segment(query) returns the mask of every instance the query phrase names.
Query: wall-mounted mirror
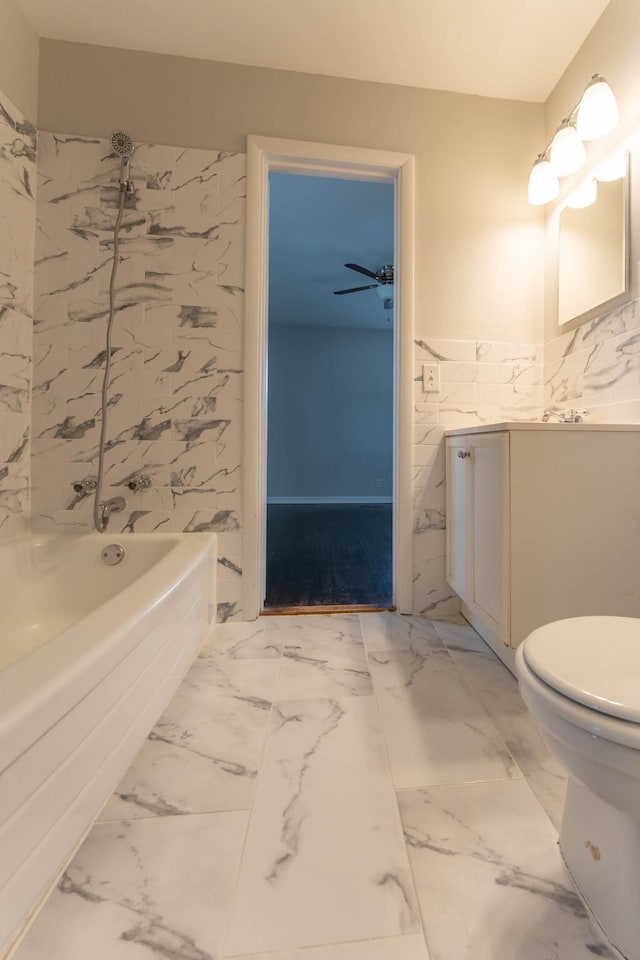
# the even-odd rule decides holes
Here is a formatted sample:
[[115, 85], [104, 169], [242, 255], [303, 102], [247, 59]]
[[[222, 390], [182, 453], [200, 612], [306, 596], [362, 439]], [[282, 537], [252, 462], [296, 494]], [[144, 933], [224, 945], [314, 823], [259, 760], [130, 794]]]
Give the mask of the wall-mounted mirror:
[[609, 182], [598, 182], [597, 199], [590, 206], [578, 209], [564, 207], [559, 217], [558, 270], [559, 275], [558, 322], [563, 324], [592, 311], [627, 292], [629, 288], [628, 187], [628, 171], [625, 177]]

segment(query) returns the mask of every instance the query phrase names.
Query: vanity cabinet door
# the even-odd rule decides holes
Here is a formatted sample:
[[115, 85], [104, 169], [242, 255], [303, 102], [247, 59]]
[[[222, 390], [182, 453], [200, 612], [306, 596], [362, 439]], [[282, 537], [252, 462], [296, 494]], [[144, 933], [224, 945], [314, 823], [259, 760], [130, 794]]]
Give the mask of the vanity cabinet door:
[[507, 432], [471, 435], [467, 438], [471, 455], [471, 524], [472, 528], [471, 563], [473, 573], [471, 601], [478, 614], [489, 620], [489, 624], [502, 641], [508, 643], [507, 627], [508, 613], [508, 547], [509, 503], [508, 465], [509, 455], [509, 436]]
[[485, 628], [496, 643], [510, 645], [509, 603], [510, 595], [510, 517], [509, 434], [505, 431], [451, 436], [446, 439], [446, 492], [447, 496], [446, 579], [466, 605], [465, 614], [485, 637]]
[[471, 533], [470, 516], [471, 468], [470, 464], [471, 456], [467, 437], [454, 436], [446, 439], [446, 576], [449, 583], [460, 597], [467, 602], [471, 601], [470, 586]]

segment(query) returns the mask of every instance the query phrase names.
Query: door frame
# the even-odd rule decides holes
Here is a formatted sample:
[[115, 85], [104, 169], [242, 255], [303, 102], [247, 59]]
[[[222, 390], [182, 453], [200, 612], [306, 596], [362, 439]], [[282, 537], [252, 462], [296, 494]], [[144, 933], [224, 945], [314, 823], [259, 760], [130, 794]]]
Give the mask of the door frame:
[[345, 146], [249, 135], [247, 139], [247, 189], [244, 377], [243, 502], [243, 620], [255, 620], [262, 611], [266, 585], [267, 413], [268, 279], [269, 226], [268, 190], [271, 171], [394, 183], [395, 200], [394, 264], [399, 264], [394, 283], [393, 576], [393, 601], [400, 613], [412, 612], [412, 470], [415, 186], [415, 162], [414, 155]]

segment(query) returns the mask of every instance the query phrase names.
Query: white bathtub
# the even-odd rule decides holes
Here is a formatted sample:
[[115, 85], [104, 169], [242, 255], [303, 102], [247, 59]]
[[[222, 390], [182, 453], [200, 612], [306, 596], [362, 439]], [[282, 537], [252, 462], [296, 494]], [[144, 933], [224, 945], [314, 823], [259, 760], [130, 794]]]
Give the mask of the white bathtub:
[[[45, 536], [0, 548], [0, 958], [17, 937], [64, 867], [176, 689], [209, 628], [215, 608], [215, 536], [211, 534]], [[112, 541], [124, 545], [127, 555], [117, 567], [104, 565], [101, 550]]]

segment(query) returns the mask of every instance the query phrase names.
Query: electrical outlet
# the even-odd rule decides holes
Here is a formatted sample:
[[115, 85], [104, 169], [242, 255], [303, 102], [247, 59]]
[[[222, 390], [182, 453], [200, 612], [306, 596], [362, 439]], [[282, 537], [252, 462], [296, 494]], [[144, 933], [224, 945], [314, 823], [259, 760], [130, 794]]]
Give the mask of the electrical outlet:
[[440, 373], [438, 364], [422, 364], [422, 370], [423, 392], [436, 392], [440, 390]]
[[377, 480], [376, 478], [376, 487], [378, 488], [382, 487], [382, 479], [378, 478]]

